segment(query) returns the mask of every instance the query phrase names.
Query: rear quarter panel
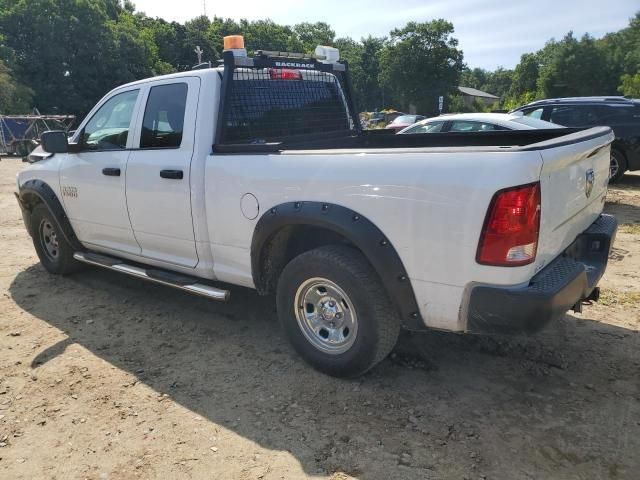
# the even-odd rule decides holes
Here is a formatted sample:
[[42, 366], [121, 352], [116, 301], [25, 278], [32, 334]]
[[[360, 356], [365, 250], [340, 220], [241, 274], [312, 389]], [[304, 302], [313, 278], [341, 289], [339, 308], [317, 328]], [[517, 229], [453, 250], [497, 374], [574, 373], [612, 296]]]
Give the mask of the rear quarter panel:
[[[410, 277], [425, 322], [432, 327], [459, 331], [464, 328], [459, 319], [459, 311], [465, 287], [472, 280], [501, 284], [517, 284], [529, 279], [534, 266], [507, 269], [478, 265], [475, 260], [479, 236], [490, 199], [498, 189], [538, 181], [542, 162], [539, 152], [489, 151], [459, 148], [415, 152], [408, 150], [291, 151], [278, 154], [243, 155], [212, 155], [206, 160], [205, 195], [209, 240], [214, 254], [216, 278], [251, 286], [250, 247], [255, 225], [262, 214], [278, 204], [296, 201], [328, 202], [349, 208], [368, 218], [385, 234], [398, 253]], [[260, 213], [254, 220], [247, 219], [240, 210], [241, 196], [250, 192], [258, 199]]]

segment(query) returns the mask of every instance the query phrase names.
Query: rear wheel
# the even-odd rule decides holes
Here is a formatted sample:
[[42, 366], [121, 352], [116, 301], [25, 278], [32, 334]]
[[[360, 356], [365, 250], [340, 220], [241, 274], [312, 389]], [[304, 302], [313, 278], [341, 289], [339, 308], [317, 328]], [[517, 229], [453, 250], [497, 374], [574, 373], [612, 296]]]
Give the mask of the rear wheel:
[[612, 148], [610, 156], [610, 177], [609, 182], [613, 183], [619, 180], [624, 174], [627, 168], [626, 161], [624, 155], [618, 150]]
[[65, 238], [63, 233], [59, 231], [57, 223], [49, 210], [44, 204], [40, 203], [33, 208], [31, 216], [31, 230], [33, 233], [33, 241], [36, 252], [44, 268], [49, 272], [55, 274], [66, 274], [74, 272], [81, 268], [82, 264], [75, 260], [73, 257], [74, 250]]
[[285, 268], [280, 277], [277, 290], [277, 303], [279, 317], [284, 330], [296, 351], [311, 365], [322, 372], [339, 377], [354, 377], [364, 373], [386, 357], [395, 345], [400, 330], [400, 319], [376, 273], [359, 251], [348, 247], [332, 245], [318, 248], [304, 253], [293, 259]]

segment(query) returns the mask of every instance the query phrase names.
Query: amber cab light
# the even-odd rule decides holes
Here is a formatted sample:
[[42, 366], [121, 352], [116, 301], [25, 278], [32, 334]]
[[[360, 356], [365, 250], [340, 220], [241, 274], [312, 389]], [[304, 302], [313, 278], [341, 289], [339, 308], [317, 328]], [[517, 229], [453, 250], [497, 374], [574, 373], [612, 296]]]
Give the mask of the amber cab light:
[[499, 190], [493, 197], [486, 216], [477, 251], [476, 260], [479, 264], [498, 266], [520, 266], [532, 263], [535, 259], [537, 250], [540, 222], [541, 202], [540, 183], [535, 183]]
[[244, 44], [244, 40], [243, 36], [239, 35], [230, 35], [224, 37], [223, 40], [224, 50], [243, 49], [245, 48]]

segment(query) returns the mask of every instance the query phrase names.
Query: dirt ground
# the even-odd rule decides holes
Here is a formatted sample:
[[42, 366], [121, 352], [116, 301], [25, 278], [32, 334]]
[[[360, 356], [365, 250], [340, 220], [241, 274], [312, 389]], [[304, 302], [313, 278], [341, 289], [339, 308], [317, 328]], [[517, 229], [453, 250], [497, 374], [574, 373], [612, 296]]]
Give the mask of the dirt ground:
[[13, 194], [16, 174], [25, 164], [5, 157], [0, 163], [0, 316], [0, 477], [4, 479], [185, 479], [299, 479], [303, 478], [360, 479], [639, 479], [640, 467], [640, 175], [627, 175], [623, 183], [611, 190], [606, 210], [617, 214], [622, 224], [605, 278], [601, 302], [567, 318], [536, 336], [506, 339], [437, 333], [404, 335], [394, 354], [373, 371], [356, 381], [342, 381], [318, 374], [298, 359], [278, 329], [273, 299], [234, 287], [230, 303], [221, 304], [103, 270], [92, 269], [64, 278], [48, 275], [39, 264]]

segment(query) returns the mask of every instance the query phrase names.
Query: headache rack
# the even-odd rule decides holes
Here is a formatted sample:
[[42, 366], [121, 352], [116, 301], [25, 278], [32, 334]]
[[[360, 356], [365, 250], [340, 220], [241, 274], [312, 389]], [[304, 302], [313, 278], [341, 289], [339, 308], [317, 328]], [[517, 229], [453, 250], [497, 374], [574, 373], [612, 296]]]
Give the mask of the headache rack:
[[214, 151], [222, 153], [257, 152], [271, 152], [293, 147], [300, 148], [322, 139], [341, 138], [356, 135], [362, 130], [354, 104], [347, 62], [328, 63], [300, 54], [260, 51], [253, 57], [234, 56], [233, 51], [224, 51], [222, 63], [223, 68], [218, 118], [215, 136]]

